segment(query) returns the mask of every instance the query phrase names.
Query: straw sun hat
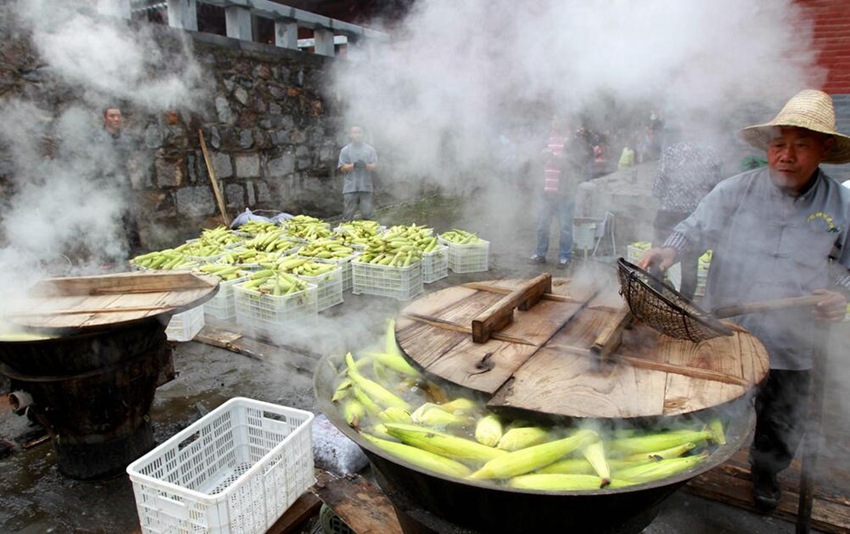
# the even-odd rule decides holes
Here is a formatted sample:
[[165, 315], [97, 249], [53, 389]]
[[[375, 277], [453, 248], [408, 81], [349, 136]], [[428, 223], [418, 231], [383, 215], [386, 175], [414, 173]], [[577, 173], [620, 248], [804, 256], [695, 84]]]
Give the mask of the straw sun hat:
[[850, 136], [839, 133], [835, 130], [835, 115], [832, 98], [827, 94], [818, 90], [803, 90], [789, 100], [780, 112], [771, 122], [744, 128], [741, 132], [742, 138], [755, 148], [766, 150], [770, 141], [775, 135], [775, 128], [782, 127], [798, 127], [834, 136], [835, 144], [823, 161], [824, 163], [841, 164], [850, 162]]

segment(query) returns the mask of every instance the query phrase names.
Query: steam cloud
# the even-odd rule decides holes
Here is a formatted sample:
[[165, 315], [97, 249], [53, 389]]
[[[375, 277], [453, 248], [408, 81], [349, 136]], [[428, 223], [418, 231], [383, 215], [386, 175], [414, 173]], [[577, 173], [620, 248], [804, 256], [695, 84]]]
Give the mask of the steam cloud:
[[[0, 251], [0, 276], [5, 281], [0, 295], [7, 312], [19, 295], [45, 273], [41, 266], [55, 263], [62, 253], [82, 261], [75, 270], [84, 273], [105, 260], [126, 255], [121, 216], [127, 201], [118, 189], [101, 179], [105, 169], [126, 164], [110, 143], [97, 143], [94, 136], [101, 127], [101, 110], [106, 107], [152, 113], [173, 109], [192, 110], [201, 82], [201, 71], [185, 44], [180, 50], [165, 50], [157, 44], [152, 28], [146, 25], [128, 25], [126, 20], [115, 17], [118, 12], [116, 0], [95, 2], [83, 1], [17, 0], [3, 5], [3, 32], [32, 40], [46, 77], [40, 88], [0, 101], [0, 144], [10, 176], [12, 195], [0, 218], [3, 239]], [[70, 96], [65, 103], [54, 100], [56, 93]]]
[[[550, 113], [592, 115], [609, 103], [644, 106], [648, 115], [650, 106], [681, 123], [699, 127], [720, 149], [730, 145], [737, 129], [751, 120], [754, 109], [767, 114], [800, 89], [819, 86], [825, 73], [815, 65], [811, 24], [793, 0], [686, 2], [673, 0], [590, 2], [483, 0], [418, 0], [390, 46], [376, 49], [371, 62], [338, 66], [334, 85], [344, 104], [349, 123], [366, 126], [375, 145], [404, 162], [404, 167], [432, 177], [446, 187], [455, 187], [456, 176], [479, 177], [480, 185], [491, 186], [490, 177], [480, 171], [481, 163], [493, 160], [494, 146], [506, 126], [519, 122], [547, 122]], [[606, 118], [609, 127], [616, 117]]]

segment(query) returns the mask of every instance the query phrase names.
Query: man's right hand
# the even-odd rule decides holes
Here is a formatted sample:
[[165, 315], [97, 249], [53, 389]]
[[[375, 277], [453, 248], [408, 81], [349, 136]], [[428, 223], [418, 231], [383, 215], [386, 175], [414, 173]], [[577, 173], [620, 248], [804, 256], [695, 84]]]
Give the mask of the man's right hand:
[[362, 169], [366, 167], [365, 161], [359, 160], [353, 164], [355, 169]]
[[663, 271], [665, 271], [674, 264], [677, 254], [676, 248], [653, 248], [644, 253], [637, 266], [644, 270], [649, 270], [650, 267], [656, 267]]

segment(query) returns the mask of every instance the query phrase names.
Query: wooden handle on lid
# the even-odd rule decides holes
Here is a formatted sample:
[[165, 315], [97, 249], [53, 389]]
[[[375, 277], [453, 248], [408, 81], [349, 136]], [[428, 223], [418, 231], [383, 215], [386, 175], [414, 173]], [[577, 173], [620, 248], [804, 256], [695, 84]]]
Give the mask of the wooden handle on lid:
[[511, 292], [482, 312], [472, 321], [472, 334], [474, 343], [485, 343], [489, 340], [493, 333], [502, 330], [513, 322], [513, 311], [515, 307], [525, 312], [538, 303], [546, 293], [551, 293], [552, 287], [552, 278], [550, 273], [543, 273]]
[[827, 297], [821, 295], [798, 297], [782, 299], [719, 307], [714, 309], [711, 313], [717, 318], [725, 318], [754, 313], [796, 308], [811, 307], [816, 305]]

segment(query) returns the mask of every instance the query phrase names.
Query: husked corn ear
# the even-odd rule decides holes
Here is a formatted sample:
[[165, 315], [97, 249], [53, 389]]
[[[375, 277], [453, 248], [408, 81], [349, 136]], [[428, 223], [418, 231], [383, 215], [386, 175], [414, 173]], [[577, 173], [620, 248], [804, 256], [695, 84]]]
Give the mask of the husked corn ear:
[[366, 410], [362, 403], [355, 399], [350, 399], [343, 404], [343, 414], [347, 423], [353, 427], [358, 427], [360, 422], [366, 415]]
[[693, 443], [689, 442], [681, 445], [658, 451], [654, 451], [649, 453], [640, 453], [628, 456], [623, 459], [626, 461], [655, 461], [659, 460], [680, 457], [697, 446]]
[[367, 378], [360, 373], [350, 352], [346, 356], [346, 363], [348, 367], [348, 374], [354, 383], [378, 403], [386, 407], [394, 406], [407, 409], [407, 404], [405, 400], [391, 392], [379, 384]]
[[449, 412], [467, 414], [477, 409], [478, 405], [475, 401], [462, 397], [458, 397], [458, 398], [443, 404], [438, 405], [443, 409]]
[[460, 416], [442, 409], [439, 405], [426, 403], [411, 414], [411, 418], [414, 423], [430, 426], [461, 426], [470, 424], [471, 420], [463, 416]]
[[568, 437], [508, 453], [502, 456], [489, 461], [480, 469], [469, 477], [477, 479], [494, 479], [508, 478], [532, 472], [554, 462], [572, 452], [600, 438], [595, 432], [590, 430], [579, 430]]
[[475, 430], [475, 437], [478, 442], [489, 447], [495, 447], [498, 443], [502, 436], [502, 424], [500, 420], [496, 415], [491, 414], [481, 418], [477, 423]]
[[606, 485], [609, 481], [598, 476], [583, 474], [529, 474], [514, 477], [509, 481], [508, 486], [517, 489], [523, 489], [557, 491], [566, 491], [589, 490], [599, 489]]
[[486, 462], [507, 454], [503, 451], [482, 445], [476, 442], [419, 426], [393, 423], [385, 423], [388, 433], [392, 436], [409, 445], [436, 453], [443, 456], [459, 460]]
[[583, 447], [581, 451], [585, 459], [593, 466], [594, 470], [599, 477], [603, 479], [604, 485], [610, 482], [611, 474], [607, 460], [604, 447], [602, 440], [598, 440]]
[[711, 441], [719, 445], [723, 445], [726, 444], [726, 441], [723, 423], [720, 419], [714, 419], [708, 424], [707, 428], [711, 435]]
[[[543, 474], [595, 474], [596, 472], [592, 464], [586, 458], [567, 458], [548, 465], [536, 471], [536, 473]], [[627, 461], [620, 459], [608, 459], [607, 461], [609, 468], [614, 471], [642, 465], [649, 461]]]
[[378, 418], [386, 422], [392, 422], [409, 423], [411, 420], [411, 415], [406, 409], [397, 407], [389, 407], [378, 414]]
[[626, 469], [616, 471], [615, 474], [617, 479], [626, 481], [638, 484], [652, 481], [667, 477], [690, 468], [697, 464], [706, 458], [707, 454], [696, 455], [678, 458], [665, 459]]
[[666, 449], [687, 443], [693, 443], [698, 444], [709, 439], [712, 436], [708, 430], [696, 431], [684, 430], [686, 431], [676, 431], [643, 436], [639, 436], [615, 440], [608, 442], [608, 449], [613, 454], [631, 455], [641, 453], [648, 453]]
[[523, 427], [509, 429], [500, 439], [497, 446], [501, 449], [509, 451], [514, 451], [543, 443], [549, 436], [548, 431], [540, 427]]
[[428, 451], [400, 443], [390, 441], [363, 434], [366, 439], [378, 447], [394, 456], [424, 469], [449, 476], [460, 477], [465, 477], [470, 473], [470, 469], [461, 463]]

